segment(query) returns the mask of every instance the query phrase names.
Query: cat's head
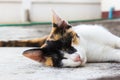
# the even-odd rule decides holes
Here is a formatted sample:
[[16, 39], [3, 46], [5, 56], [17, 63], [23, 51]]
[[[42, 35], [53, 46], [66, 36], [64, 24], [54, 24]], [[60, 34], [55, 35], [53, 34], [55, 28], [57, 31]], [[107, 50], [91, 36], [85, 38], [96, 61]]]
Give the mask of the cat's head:
[[[52, 10], [53, 14], [52, 25], [52, 29], [47, 39], [46, 40], [45, 44], [41, 47], [40, 51], [37, 52], [38, 51], [34, 50], [33, 53], [36, 51], [39, 56], [41, 58], [39, 58], [41, 62], [45, 63], [45, 65], [59, 67], [64, 67], [68, 66], [69, 67], [73, 67], [80, 66], [82, 62], [81, 57], [79, 54], [76, 46], [79, 46], [80, 44], [80, 38], [77, 33], [73, 30], [71, 25], [66, 21], [61, 18], [53, 11]], [[42, 52], [42, 56], [40, 55]], [[48, 55], [49, 53], [49, 57]], [[30, 54], [30, 51], [29, 52]], [[45, 54], [47, 55], [44, 55]]]
[[64, 47], [68, 47], [72, 45], [73, 44], [77, 44], [75, 45], [79, 44], [79, 37], [75, 31], [73, 30], [71, 25], [66, 21], [61, 18], [53, 11], [52, 27], [52, 29], [49, 36], [48, 35], [47, 41], [61, 41], [62, 43], [63, 45], [64, 43]]

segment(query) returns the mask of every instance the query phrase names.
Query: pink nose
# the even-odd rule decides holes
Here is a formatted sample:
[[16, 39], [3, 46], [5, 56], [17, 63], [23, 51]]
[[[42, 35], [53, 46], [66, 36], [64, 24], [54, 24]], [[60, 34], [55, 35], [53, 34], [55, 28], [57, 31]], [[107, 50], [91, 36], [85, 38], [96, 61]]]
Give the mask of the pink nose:
[[79, 62], [80, 61], [81, 62], [82, 61], [79, 55], [78, 54], [74, 60], [75, 62]]

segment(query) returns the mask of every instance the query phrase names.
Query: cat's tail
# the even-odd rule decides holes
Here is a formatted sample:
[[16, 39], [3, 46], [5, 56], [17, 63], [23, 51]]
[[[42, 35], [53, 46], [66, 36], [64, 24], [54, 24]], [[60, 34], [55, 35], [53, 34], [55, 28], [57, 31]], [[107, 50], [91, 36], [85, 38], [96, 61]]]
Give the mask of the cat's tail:
[[41, 47], [45, 42], [48, 36], [43, 36], [45, 37], [39, 38], [28, 40], [16, 40], [4, 41], [0, 41], [0, 47]]

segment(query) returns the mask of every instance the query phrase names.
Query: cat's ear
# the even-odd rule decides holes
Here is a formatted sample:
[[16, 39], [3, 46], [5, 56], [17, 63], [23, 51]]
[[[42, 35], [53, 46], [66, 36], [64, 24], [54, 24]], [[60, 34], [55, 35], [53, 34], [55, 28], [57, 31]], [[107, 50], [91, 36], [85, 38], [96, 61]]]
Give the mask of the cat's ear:
[[51, 57], [47, 57], [42, 55], [44, 54], [43, 51], [40, 49], [30, 49], [25, 51], [24, 50], [23, 55], [28, 58], [38, 62], [43, 63], [43, 65], [48, 66], [53, 66], [53, 62]]
[[30, 49], [25, 51], [24, 50], [23, 55], [28, 58], [29, 58], [38, 62], [42, 62], [43, 61], [44, 63], [45, 59], [42, 55], [44, 53], [39, 49]]
[[57, 15], [55, 11], [53, 9], [52, 12], [52, 21], [53, 27], [66, 28], [66, 29], [71, 27], [71, 25], [67, 22], [69, 21], [66, 21]]

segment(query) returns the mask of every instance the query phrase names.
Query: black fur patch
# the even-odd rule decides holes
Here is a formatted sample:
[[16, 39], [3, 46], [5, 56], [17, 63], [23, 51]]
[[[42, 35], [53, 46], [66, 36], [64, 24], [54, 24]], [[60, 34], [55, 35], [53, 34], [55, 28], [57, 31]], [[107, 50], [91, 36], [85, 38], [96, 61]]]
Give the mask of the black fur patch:
[[61, 27], [67, 29], [68, 29], [72, 27], [71, 25], [61, 26], [56, 25], [58, 24], [53, 23], [53, 27]]
[[40, 50], [42, 50], [44, 54], [43, 55], [45, 56], [52, 57], [53, 62], [53, 66], [56, 67], [61, 67], [61, 61], [64, 57], [63, 58], [63, 53], [60, 52], [62, 45], [63, 44], [59, 41], [46, 41], [46, 43], [47, 45]]
[[53, 27], [58, 27], [58, 25], [54, 23], [53, 22]]
[[64, 39], [66, 40], [62, 39], [55, 41], [46, 41], [46, 43], [47, 45], [40, 50], [42, 50], [44, 54], [42, 55], [52, 57], [53, 62], [53, 66], [56, 67], [61, 67], [62, 66], [61, 61], [63, 58], [64, 60], [64, 53], [61, 53], [61, 51], [64, 51], [70, 54], [71, 54], [77, 51], [74, 47], [71, 46], [71, 40], [70, 38], [66, 39]]
[[63, 28], [60, 27], [56, 29], [53, 34], [60, 34], [62, 35], [67, 31]]
[[68, 29], [72, 27], [71, 25], [67, 25], [66, 29]]

